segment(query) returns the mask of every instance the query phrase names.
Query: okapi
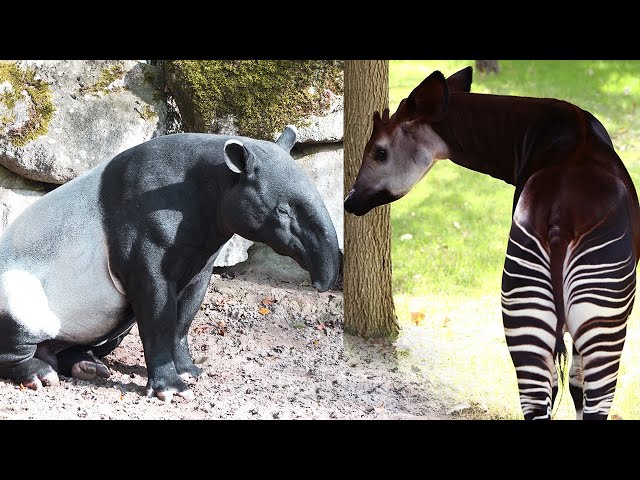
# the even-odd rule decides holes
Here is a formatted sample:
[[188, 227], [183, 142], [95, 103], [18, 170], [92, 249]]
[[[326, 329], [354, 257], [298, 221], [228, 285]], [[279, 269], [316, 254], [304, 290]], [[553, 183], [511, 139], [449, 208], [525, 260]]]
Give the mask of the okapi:
[[631, 313], [635, 292], [635, 273], [640, 251], [640, 209], [635, 187], [604, 126], [590, 113], [564, 100], [470, 93], [472, 70], [469, 66], [446, 79], [439, 70], [431, 74], [404, 99], [390, 119], [388, 109], [373, 114], [373, 129], [355, 182], [344, 203], [347, 212], [362, 216], [373, 208], [402, 198], [440, 159], [448, 159], [461, 166], [500, 179], [515, 186], [511, 225], [502, 279], [502, 309], [506, 340], [517, 375], [521, 406], [525, 419], [550, 419], [558, 382], [556, 361], [561, 369], [567, 360], [563, 337], [567, 329], [573, 342], [569, 384], [578, 419], [606, 419], [614, 397], [620, 358], [625, 340], [627, 318]]

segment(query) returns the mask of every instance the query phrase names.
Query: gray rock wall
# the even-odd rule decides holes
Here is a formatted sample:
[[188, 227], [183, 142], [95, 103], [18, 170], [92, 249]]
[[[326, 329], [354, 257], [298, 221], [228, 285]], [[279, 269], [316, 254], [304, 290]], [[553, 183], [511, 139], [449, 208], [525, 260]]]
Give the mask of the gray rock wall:
[[[122, 151], [166, 132], [166, 98], [160, 87], [162, 83], [162, 72], [161, 68], [134, 61], [18, 61], [17, 66], [25, 72], [33, 72], [34, 77], [48, 86], [54, 110], [45, 132], [24, 144], [14, 133], [24, 126], [39, 100], [25, 94], [9, 105], [0, 98], [0, 111], [6, 119], [0, 130], [0, 164], [24, 177], [44, 182], [62, 184]], [[20, 87], [5, 79], [5, 90], [15, 90]]]

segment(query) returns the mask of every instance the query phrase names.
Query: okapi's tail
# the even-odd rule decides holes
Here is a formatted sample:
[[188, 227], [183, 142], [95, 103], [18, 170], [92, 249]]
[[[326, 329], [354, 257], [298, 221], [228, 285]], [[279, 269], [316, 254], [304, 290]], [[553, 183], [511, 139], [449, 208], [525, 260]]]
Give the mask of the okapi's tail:
[[564, 328], [566, 324], [566, 315], [564, 303], [563, 272], [564, 262], [568, 246], [568, 242], [550, 231], [549, 239], [550, 251], [550, 268], [552, 288], [557, 321], [556, 332], [556, 344], [554, 354], [554, 359], [558, 366], [559, 387], [561, 390], [564, 385], [566, 368], [568, 363], [568, 357], [566, 347], [564, 341]]

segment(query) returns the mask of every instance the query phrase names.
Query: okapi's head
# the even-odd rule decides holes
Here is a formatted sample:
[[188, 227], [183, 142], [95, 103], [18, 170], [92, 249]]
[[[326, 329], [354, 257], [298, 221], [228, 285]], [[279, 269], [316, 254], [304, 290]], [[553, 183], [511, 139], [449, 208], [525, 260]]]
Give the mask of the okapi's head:
[[389, 119], [389, 109], [384, 109], [382, 116], [376, 111], [373, 115], [373, 131], [364, 151], [362, 163], [355, 182], [344, 203], [345, 210], [356, 215], [363, 215], [378, 206], [392, 202], [404, 196], [431, 168], [437, 160], [448, 158], [448, 147], [431, 126], [444, 120], [447, 116], [450, 92], [469, 92], [472, 80], [472, 67], [466, 67], [446, 79], [440, 71], [435, 71], [413, 90], [408, 97], [402, 100], [396, 112]]

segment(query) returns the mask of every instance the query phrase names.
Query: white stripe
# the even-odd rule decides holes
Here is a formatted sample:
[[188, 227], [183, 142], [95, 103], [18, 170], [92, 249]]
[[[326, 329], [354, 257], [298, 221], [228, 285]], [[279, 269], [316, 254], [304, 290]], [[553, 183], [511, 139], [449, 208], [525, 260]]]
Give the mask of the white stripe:
[[548, 290], [541, 287], [533, 286], [527, 286], [523, 287], [517, 287], [513, 289], [506, 292], [502, 290], [501, 291], [502, 296], [506, 296], [507, 297], [517, 293], [524, 292], [534, 292], [541, 293], [548, 297], [548, 298], [553, 299], [553, 293]]
[[550, 415], [547, 411], [547, 414], [540, 416], [532, 417], [532, 420], [544, 420], [550, 417]]
[[574, 339], [574, 342], [578, 350], [581, 350], [583, 345], [595, 337], [602, 335], [612, 335], [623, 330], [626, 326], [626, 322], [622, 322], [621, 324], [615, 327], [599, 327], [593, 328], [585, 332], [578, 339]]
[[517, 274], [508, 272], [504, 267], [503, 269], [503, 273], [510, 277], [528, 279], [526, 280], [531, 280], [543, 283], [547, 285], [548, 285], [549, 289], [552, 290], [552, 286], [550, 282], [542, 278], [535, 277]]
[[533, 309], [527, 309], [515, 310], [511, 311], [503, 306], [502, 311], [503, 313], [515, 318], [518, 317], [529, 317], [538, 319], [544, 322], [548, 325], [555, 330], [557, 321], [557, 318], [554, 312], [549, 311], [545, 311]]
[[538, 393], [542, 393], [550, 395], [552, 391], [552, 389], [550, 385], [549, 387], [545, 388], [541, 387], [533, 388], [519, 388], [519, 392], [522, 397], [526, 394]]
[[635, 289], [628, 294], [624, 297], [620, 298], [613, 298], [610, 296], [606, 296], [595, 294], [587, 290], [580, 291], [580, 294], [574, 294], [575, 296], [569, 300], [569, 304], [578, 303], [578, 300], [585, 298], [597, 299], [607, 301], [611, 303], [622, 303], [627, 301], [631, 296], [635, 294]]
[[546, 265], [547, 269], [550, 266], [549, 261], [542, 257], [532, 250], [528, 248], [525, 247], [513, 239], [513, 238], [509, 237], [509, 241], [514, 244], [522, 250], [527, 252], [531, 254], [537, 258]]
[[598, 402], [606, 399], [609, 400], [613, 398], [611, 397], [615, 394], [612, 392], [608, 392], [598, 397], [594, 397], [587, 399], [591, 402]]
[[519, 265], [533, 271], [537, 271], [544, 274], [547, 278], [551, 278], [550, 274], [549, 269], [544, 267], [525, 260], [523, 260], [517, 257], [507, 254], [505, 257], [513, 261]]
[[569, 271], [572, 270], [573, 266], [576, 262], [579, 259], [590, 252], [598, 250], [621, 239], [627, 234], [626, 230], [621, 236], [603, 243], [594, 247], [591, 247], [578, 255], [572, 260], [568, 267], [565, 271]]
[[[624, 337], [620, 339], [615, 341], [599, 342], [591, 345], [584, 350], [584, 352], [581, 352], [583, 356], [591, 355], [591, 351], [598, 348], [608, 346], [613, 346], [618, 344], [622, 344], [626, 341]], [[606, 353], [604, 352], [598, 352], [601, 353]]]
[[514, 219], [514, 223], [518, 226], [523, 233], [531, 239], [532, 239], [537, 246], [539, 250], [542, 254], [547, 262], [548, 263], [550, 263], [550, 259], [548, 254], [544, 248], [542, 246], [538, 239], [529, 233], [518, 221]]
[[623, 277], [619, 278], [592, 279], [584, 280], [577, 280], [571, 283], [568, 290], [573, 290], [577, 286], [578, 286], [590, 283], [618, 283], [623, 281], [635, 274], [635, 269]]
[[515, 338], [526, 335], [530, 335], [538, 338], [546, 343], [551, 348], [555, 345], [556, 341], [555, 335], [552, 334], [542, 329], [534, 327], [519, 327], [515, 328], [505, 328], [505, 335], [511, 338]]
[[[564, 283], [571, 282], [574, 278], [581, 278], [585, 276], [588, 276], [594, 272], [587, 272], [580, 274], [577, 273], [582, 270], [587, 270], [606, 269], [595, 273], [599, 275], [612, 272], [621, 270], [628, 266], [630, 258], [629, 256], [626, 260], [612, 264], [586, 265], [581, 265], [574, 268], [566, 277]], [[607, 268], [612, 267], [619, 265], [621, 265], [616, 268]]]
[[545, 358], [551, 358], [551, 352], [538, 346], [530, 345], [520, 345], [518, 346], [508, 346], [508, 350], [511, 352], [522, 352], [522, 351], [535, 354]]
[[549, 376], [549, 371], [540, 367], [533, 365], [522, 365], [524, 366], [520, 366], [516, 367], [516, 372], [520, 371], [530, 373], [532, 373], [547, 377]]
[[503, 296], [501, 300], [503, 305], [513, 305], [530, 304], [528, 303], [536, 304], [547, 307], [555, 311], [555, 304], [548, 300], [537, 297], [529, 297], [510, 299], [506, 298]]
[[588, 375], [593, 375], [619, 362], [620, 358], [619, 359], [620, 354], [618, 353], [614, 359], [610, 362], [604, 364], [597, 367], [593, 367], [585, 369], [585, 376]]
[[518, 378], [518, 384], [523, 383], [531, 384], [536, 385], [547, 388], [550, 392], [550, 382], [549, 384], [550, 379], [548, 377], [546, 380], [526, 379], [522, 378]]
[[605, 386], [608, 386], [613, 383], [614, 385], [617, 378], [617, 371], [598, 380], [589, 382], [585, 381], [586, 387], [585, 391], [595, 390], [599, 389]]
[[533, 397], [526, 396], [522, 396], [521, 398], [521, 402], [525, 401], [529, 404], [536, 405], [541, 405], [548, 406], [549, 402], [549, 400], [545, 398], [546, 399], [540, 399]]

